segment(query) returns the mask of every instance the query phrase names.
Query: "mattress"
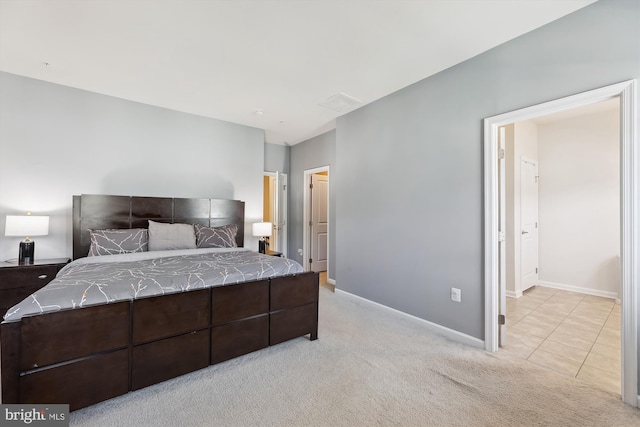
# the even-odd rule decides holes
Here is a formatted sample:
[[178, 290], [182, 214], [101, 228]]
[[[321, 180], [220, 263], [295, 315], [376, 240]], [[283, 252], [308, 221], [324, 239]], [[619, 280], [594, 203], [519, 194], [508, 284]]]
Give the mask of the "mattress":
[[233, 284], [295, 274], [303, 272], [302, 266], [293, 260], [261, 254], [244, 248], [211, 248], [147, 252], [80, 258], [66, 265], [50, 283], [7, 311], [3, 319], [8, 322], [30, 315], [84, 307], [140, 298]]

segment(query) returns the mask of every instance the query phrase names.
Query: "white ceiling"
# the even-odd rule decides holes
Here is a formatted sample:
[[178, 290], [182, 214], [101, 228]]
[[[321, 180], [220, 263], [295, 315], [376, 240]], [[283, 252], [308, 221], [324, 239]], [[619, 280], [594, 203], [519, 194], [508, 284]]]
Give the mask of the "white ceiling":
[[[380, 0], [217, 1], [203, 0], [0, 0], [0, 70], [134, 101], [264, 129], [267, 143], [296, 144], [333, 128], [338, 116], [373, 101], [594, 2], [590, 0]], [[362, 102], [356, 105], [349, 105], [340, 113], [318, 105], [341, 92]]]

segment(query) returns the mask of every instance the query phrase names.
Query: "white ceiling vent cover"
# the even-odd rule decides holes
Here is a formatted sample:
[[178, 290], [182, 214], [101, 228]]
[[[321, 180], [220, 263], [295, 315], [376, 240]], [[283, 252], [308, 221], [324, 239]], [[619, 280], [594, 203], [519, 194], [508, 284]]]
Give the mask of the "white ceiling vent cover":
[[339, 113], [345, 113], [362, 104], [362, 101], [343, 93], [339, 93], [334, 95], [333, 95], [326, 100], [320, 103], [319, 105], [326, 108]]

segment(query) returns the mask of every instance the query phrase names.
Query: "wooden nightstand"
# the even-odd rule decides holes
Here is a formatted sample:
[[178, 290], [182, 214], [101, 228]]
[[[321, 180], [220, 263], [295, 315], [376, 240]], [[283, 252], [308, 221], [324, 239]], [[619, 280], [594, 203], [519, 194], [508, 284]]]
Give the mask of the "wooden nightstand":
[[269, 255], [278, 257], [282, 257], [282, 253], [280, 252], [269, 250], [267, 249], [265, 252], [266, 255]]
[[10, 261], [0, 262], [0, 322], [7, 310], [27, 297], [53, 280], [60, 269], [65, 265], [70, 262], [70, 258], [59, 258], [55, 259], [41, 259], [37, 260], [32, 264], [20, 264], [16, 261]]

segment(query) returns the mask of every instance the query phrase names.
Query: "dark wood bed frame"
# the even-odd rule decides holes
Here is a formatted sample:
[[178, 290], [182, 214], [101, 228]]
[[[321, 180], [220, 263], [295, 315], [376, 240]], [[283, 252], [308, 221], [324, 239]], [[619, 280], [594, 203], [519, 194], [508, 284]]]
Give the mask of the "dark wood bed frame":
[[[311, 341], [318, 338], [318, 273], [306, 272], [300, 274], [211, 288], [24, 317], [19, 321], [0, 324], [2, 404], [69, 404], [72, 411], [248, 353], [308, 334]], [[161, 222], [197, 223], [212, 226], [234, 223], [239, 226], [237, 244], [243, 247], [244, 227], [244, 202], [232, 200], [83, 195], [73, 197], [73, 258], [87, 256], [89, 245], [89, 229], [125, 228], [146, 228], [149, 219]]]

